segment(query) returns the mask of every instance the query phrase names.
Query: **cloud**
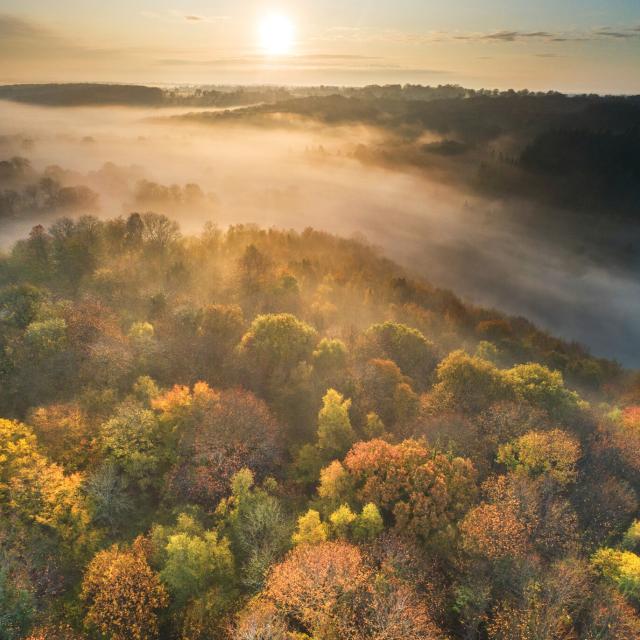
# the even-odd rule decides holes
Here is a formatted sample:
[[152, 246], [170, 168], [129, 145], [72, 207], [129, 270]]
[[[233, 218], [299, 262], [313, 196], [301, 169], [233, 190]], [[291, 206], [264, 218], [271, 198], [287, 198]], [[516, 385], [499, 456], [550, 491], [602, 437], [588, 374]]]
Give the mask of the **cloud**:
[[593, 33], [596, 36], [600, 36], [606, 38], [626, 39], [630, 38], [637, 37], [638, 28], [627, 30], [614, 31], [607, 27], [594, 30]]
[[194, 23], [217, 24], [226, 22], [231, 20], [231, 17], [227, 15], [204, 15], [192, 13], [186, 14], [183, 12], [175, 10], [163, 11], [145, 11], [139, 12], [145, 17], [167, 23]]
[[546, 39], [552, 37], [549, 32], [541, 31], [531, 32], [509, 31], [498, 31], [500, 32], [491, 33], [479, 36], [477, 39], [510, 42], [523, 39]]
[[369, 27], [340, 26], [331, 28], [316, 38], [317, 40], [334, 41], [346, 41], [366, 43], [383, 42], [407, 44], [427, 44], [441, 42], [465, 42], [510, 43], [531, 41], [554, 42], [560, 43], [565, 42], [611, 39], [628, 39], [640, 36], [640, 26], [631, 28], [617, 29], [609, 27], [600, 27], [582, 31], [557, 32], [544, 30], [528, 31], [514, 29], [484, 32], [437, 31], [419, 32], [410, 32], [393, 29], [380, 29]]

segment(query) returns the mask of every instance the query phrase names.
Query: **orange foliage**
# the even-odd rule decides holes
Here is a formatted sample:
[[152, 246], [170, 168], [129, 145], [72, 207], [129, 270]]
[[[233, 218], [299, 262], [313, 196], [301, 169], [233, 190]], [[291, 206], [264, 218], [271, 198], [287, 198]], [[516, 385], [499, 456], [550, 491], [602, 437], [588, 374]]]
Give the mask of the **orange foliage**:
[[497, 504], [489, 504], [485, 503], [471, 510], [460, 525], [460, 530], [463, 537], [463, 545], [470, 553], [482, 555], [492, 560], [496, 560], [507, 557], [522, 557], [527, 555], [530, 551], [528, 539], [529, 529], [526, 523], [519, 518], [513, 505], [510, 501]]
[[356, 590], [368, 577], [359, 548], [349, 544], [338, 542], [326, 542], [318, 545], [300, 545], [290, 552], [285, 561], [273, 568], [267, 582], [265, 593], [285, 615], [290, 616], [310, 631], [318, 631], [328, 625], [339, 597]]
[[364, 504], [372, 501], [384, 512], [393, 516], [397, 527], [419, 536], [426, 537], [452, 523], [463, 514], [475, 494], [475, 469], [468, 459], [454, 458], [431, 451], [419, 441], [406, 440], [395, 446], [380, 439], [357, 443], [345, 458], [344, 465], [355, 481], [357, 499]]
[[87, 603], [88, 609], [85, 622], [113, 640], [150, 640], [158, 636], [158, 623], [157, 612], [167, 606], [168, 596], [158, 577], [149, 566], [144, 556], [140, 552], [119, 550], [116, 545], [109, 549], [99, 552], [93, 559], [88, 566], [83, 579], [81, 597]]

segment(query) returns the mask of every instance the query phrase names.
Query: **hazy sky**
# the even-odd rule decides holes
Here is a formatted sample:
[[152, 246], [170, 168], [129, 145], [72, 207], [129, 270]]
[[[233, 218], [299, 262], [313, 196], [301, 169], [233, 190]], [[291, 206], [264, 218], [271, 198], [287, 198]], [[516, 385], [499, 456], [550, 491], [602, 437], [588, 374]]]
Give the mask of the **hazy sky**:
[[[625, 93], [640, 93], [640, 0], [449, 0], [291, 0], [255, 1], [233, 0], [2, 0], [0, 7], [0, 82], [93, 81], [168, 83], [231, 83], [352, 84], [408, 82], [431, 84], [454, 82], [474, 87], [524, 88]], [[293, 27], [293, 43], [285, 55], [268, 55], [261, 43], [261, 26], [268, 15], [282, 15]]]

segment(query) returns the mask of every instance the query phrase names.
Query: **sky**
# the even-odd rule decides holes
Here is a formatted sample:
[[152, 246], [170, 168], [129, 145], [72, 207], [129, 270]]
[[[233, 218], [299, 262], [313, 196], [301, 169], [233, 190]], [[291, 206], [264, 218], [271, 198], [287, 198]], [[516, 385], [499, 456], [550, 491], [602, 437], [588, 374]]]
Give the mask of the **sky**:
[[[475, 0], [271, 0], [55, 0], [2, 0], [0, 7], [0, 83], [101, 81], [158, 84], [312, 84], [359, 85], [377, 83], [459, 84], [477, 87], [608, 93], [640, 93], [640, 0]], [[288, 25], [287, 42], [275, 52], [264, 48], [264, 25], [276, 15]]]

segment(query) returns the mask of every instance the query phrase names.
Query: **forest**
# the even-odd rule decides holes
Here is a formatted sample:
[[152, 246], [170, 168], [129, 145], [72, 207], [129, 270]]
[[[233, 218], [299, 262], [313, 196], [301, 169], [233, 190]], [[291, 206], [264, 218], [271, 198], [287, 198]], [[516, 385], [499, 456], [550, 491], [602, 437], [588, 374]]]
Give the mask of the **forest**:
[[[594, 357], [583, 346], [556, 338], [524, 319], [466, 302], [393, 262], [373, 245], [309, 228], [297, 231], [238, 224], [183, 234], [174, 219], [142, 209], [116, 217], [63, 217], [20, 238], [0, 256], [0, 634], [1, 640], [209, 640], [627, 640], [640, 637], [640, 375], [610, 360]], [[170, 197], [156, 185], [142, 184], [138, 203]], [[525, 153], [526, 163], [545, 165], [545, 139]], [[20, 162], [0, 166], [16, 182], [32, 169]]]

